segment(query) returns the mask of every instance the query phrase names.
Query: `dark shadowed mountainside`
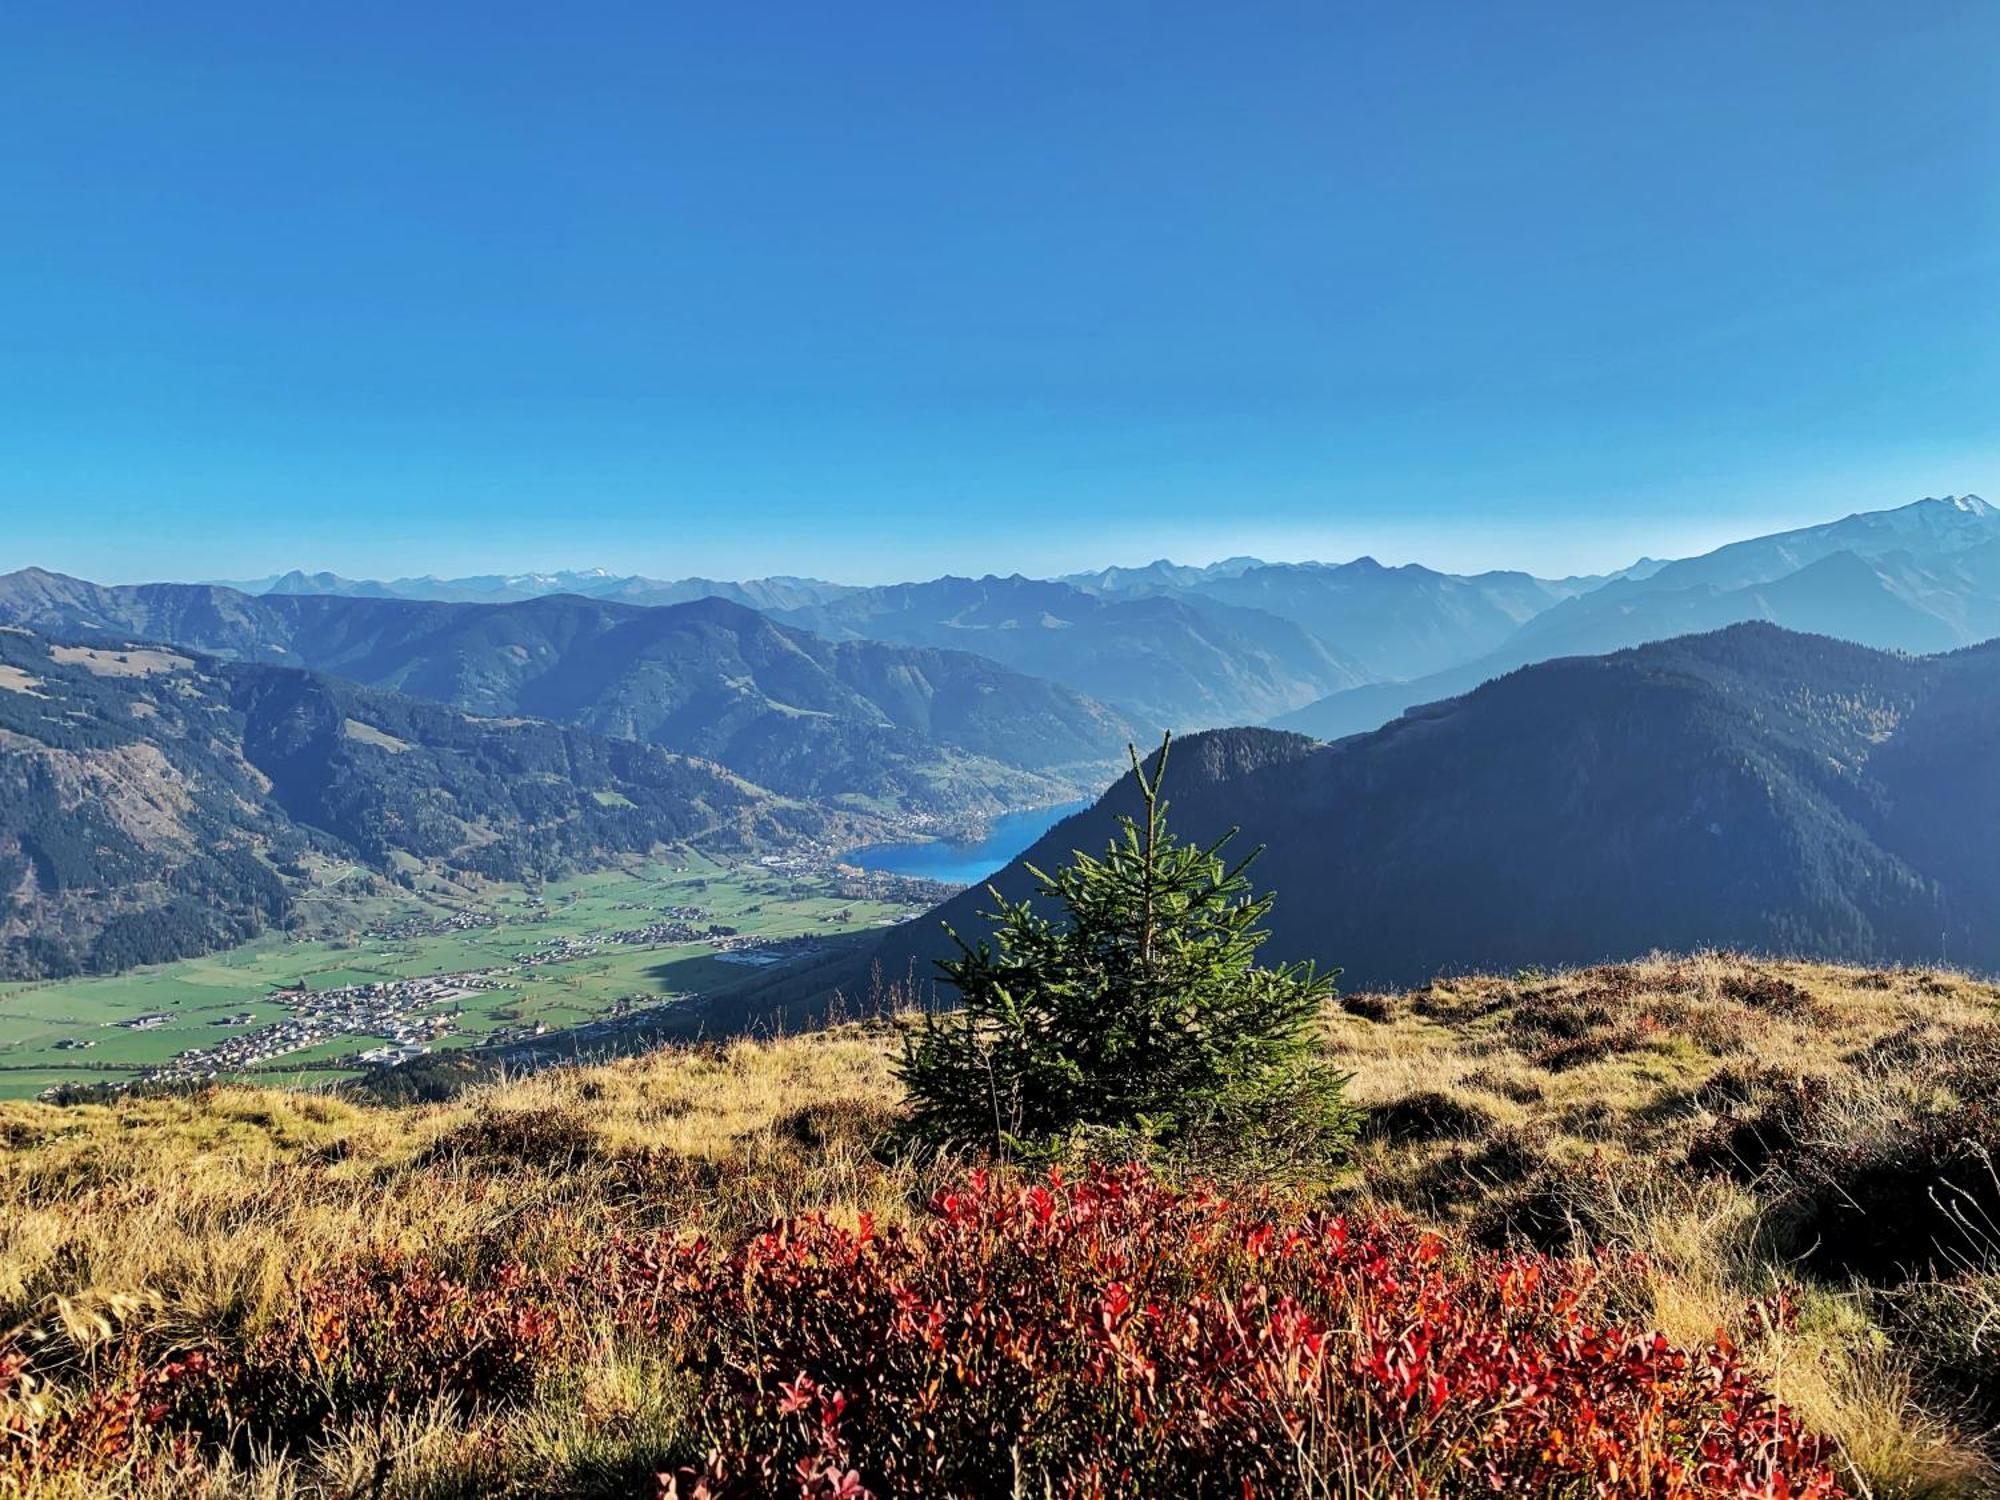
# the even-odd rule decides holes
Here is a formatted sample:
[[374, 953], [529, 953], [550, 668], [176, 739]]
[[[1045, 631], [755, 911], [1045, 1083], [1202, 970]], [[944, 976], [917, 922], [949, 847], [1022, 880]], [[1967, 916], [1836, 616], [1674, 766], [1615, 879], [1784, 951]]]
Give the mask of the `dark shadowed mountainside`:
[[[1991, 838], [2000, 808], [2000, 644], [1920, 660], [1752, 624], [1595, 658], [1565, 659], [1529, 668], [1336, 745], [1271, 730], [1229, 730], [1176, 744], [1168, 784], [1178, 830], [1203, 841], [1241, 825], [1240, 848], [1268, 844], [1254, 879], [1278, 894], [1270, 953], [1343, 966], [1348, 987], [1417, 983], [1434, 972], [1585, 963], [1667, 949], [1717, 946], [1866, 962], [1939, 961], [2000, 968], [2000, 847]], [[1092, 809], [1061, 824], [995, 880], [1009, 897], [1029, 893], [1028, 863], [1061, 862], [1072, 848], [1099, 849], [1137, 800], [1128, 775]], [[896, 978], [944, 951], [938, 916], [972, 937], [988, 898], [976, 890], [885, 936], [875, 959]]]

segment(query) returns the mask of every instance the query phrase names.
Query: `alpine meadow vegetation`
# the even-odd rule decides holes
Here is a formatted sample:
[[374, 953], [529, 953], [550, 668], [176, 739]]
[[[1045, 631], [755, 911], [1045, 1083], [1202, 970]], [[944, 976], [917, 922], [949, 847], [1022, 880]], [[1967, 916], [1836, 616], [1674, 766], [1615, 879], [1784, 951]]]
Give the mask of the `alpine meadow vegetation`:
[[33, 1499], [349, 1500], [894, 1496], [1563, 1497], [1970, 1500], [1995, 1493], [1989, 1433], [2000, 1411], [1992, 1344], [2000, 1254], [1992, 1095], [2000, 990], [1944, 971], [1863, 971], [1701, 955], [1564, 973], [1455, 978], [1409, 993], [1344, 995], [1315, 1018], [1313, 1043], [1364, 1124], [1333, 1180], [1221, 1172], [1164, 1148], [1153, 1163], [995, 1161], [987, 1150], [913, 1149], [900, 1069], [931, 1023], [911, 1013], [780, 1039], [684, 1045], [602, 1065], [556, 1068], [414, 1107], [238, 1087], [86, 1105], [0, 1104], [0, 1494]]

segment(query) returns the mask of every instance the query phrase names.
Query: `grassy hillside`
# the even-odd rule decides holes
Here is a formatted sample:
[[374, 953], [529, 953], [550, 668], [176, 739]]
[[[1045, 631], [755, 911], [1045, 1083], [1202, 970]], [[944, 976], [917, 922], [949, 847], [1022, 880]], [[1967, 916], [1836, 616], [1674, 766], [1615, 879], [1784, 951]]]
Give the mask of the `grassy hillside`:
[[[602, 1068], [560, 1071], [400, 1112], [323, 1096], [236, 1089], [106, 1107], [0, 1106], [0, 1358], [0, 1491], [12, 1476], [27, 1494], [410, 1496], [703, 1493], [690, 1473], [665, 1491], [656, 1477], [722, 1452], [740, 1484], [758, 1443], [814, 1453], [839, 1381], [852, 1465], [876, 1493], [1058, 1493], [1093, 1465], [1206, 1459], [1177, 1493], [1244, 1493], [1232, 1471], [1265, 1464], [1257, 1494], [1483, 1494], [1452, 1442], [1508, 1463], [1473, 1374], [1533, 1355], [1555, 1383], [1514, 1419], [1558, 1447], [1584, 1431], [1558, 1376], [1595, 1367], [1590, 1395], [1614, 1417], [1629, 1380], [1686, 1404], [1695, 1371], [1734, 1392], [1718, 1453], [1752, 1427], [1778, 1442], [1753, 1392], [1766, 1388], [1831, 1445], [1824, 1460], [1852, 1495], [1970, 1497], [1994, 1492], [1976, 1434], [2000, 1415], [1991, 1338], [2000, 1306], [2000, 1182], [1993, 1179], [2000, 990], [1945, 971], [1874, 972], [1704, 956], [1348, 997], [1325, 1017], [1325, 1040], [1370, 1116], [1358, 1158], [1334, 1189], [1347, 1269], [1303, 1292], [1368, 1330], [1404, 1306], [1388, 1267], [1428, 1298], [1412, 1331], [1436, 1340], [1438, 1385], [1413, 1407], [1384, 1392], [1414, 1347], [1306, 1390], [1325, 1355], [1293, 1342], [1282, 1370], [1230, 1342], [1202, 1288], [1290, 1282], [1294, 1242], [1332, 1243], [1284, 1194], [1221, 1203], [1119, 1178], [1014, 1198], [952, 1163], [918, 1166], [884, 1144], [898, 1114], [892, 1022], [786, 1039], [673, 1049]], [[980, 1483], [885, 1484], [912, 1431], [968, 1463], [989, 1420], [1027, 1446], [998, 1450]], [[1205, 1359], [1128, 1386], [1165, 1334], [1116, 1310], [1125, 1285], [1187, 1312]], [[936, 1344], [906, 1342], [885, 1276], [921, 1305], [958, 1309]], [[1303, 1427], [1243, 1431], [1268, 1378], [1286, 1380]], [[1669, 1345], [1549, 1338], [1599, 1315], [1625, 1330], [1659, 1329]], [[1096, 1405], [1105, 1379], [1161, 1422], [1140, 1442], [1120, 1404]], [[1047, 1354], [1027, 1385], [991, 1315]], [[996, 1278], [977, 1318], [951, 1289], [970, 1265]], [[1816, 1462], [1800, 1437], [1776, 1461], [1802, 1487]], [[754, 1238], [768, 1220], [823, 1209], [832, 1221]], [[924, 1422], [909, 1416], [933, 1379], [952, 1393]], [[1590, 1444], [1633, 1442], [1615, 1423], [1589, 1428]], [[1251, 1218], [1292, 1227], [1275, 1251]], [[1712, 1477], [1686, 1494], [1753, 1493]], [[1049, 1307], [1082, 1312], [1076, 1325], [1049, 1326]], [[739, 1254], [718, 1282], [710, 1257]]]

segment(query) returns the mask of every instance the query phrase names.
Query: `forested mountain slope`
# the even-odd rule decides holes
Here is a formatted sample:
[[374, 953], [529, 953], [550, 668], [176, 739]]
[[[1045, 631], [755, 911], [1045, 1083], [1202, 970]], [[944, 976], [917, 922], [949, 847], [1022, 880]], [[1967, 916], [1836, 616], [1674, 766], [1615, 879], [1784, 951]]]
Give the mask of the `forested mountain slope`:
[[227, 663], [171, 650], [68, 647], [13, 628], [0, 629], [0, 977], [53, 975], [164, 960], [239, 941], [287, 917], [319, 854], [389, 872], [423, 865], [498, 878], [547, 876], [676, 842], [747, 850], [809, 837], [847, 840], [866, 822], [774, 796], [715, 765], [631, 741], [594, 736], [532, 720], [494, 720], [289, 668]]
[[0, 578], [0, 619], [67, 636], [161, 641], [230, 658], [304, 666], [485, 714], [533, 715], [717, 760], [751, 779], [791, 795], [947, 814], [982, 813], [1069, 796], [1078, 774], [1095, 781], [1132, 732], [1122, 716], [1076, 693], [963, 652], [819, 639], [720, 598], [652, 608], [561, 595], [490, 605], [313, 595], [245, 595], [201, 584], [104, 587], [31, 570]]
[[[1199, 840], [1242, 826], [1241, 845], [1268, 844], [1255, 878], [1282, 894], [1272, 922], [1274, 954], [1342, 965], [1355, 985], [1413, 982], [1434, 972], [1587, 962], [1667, 949], [1719, 946], [1868, 962], [1940, 960], [2000, 968], [2000, 847], [1989, 837], [2000, 816], [2000, 644], [1919, 660], [1752, 624], [1600, 657], [1550, 661], [1399, 719], [1381, 730], [1328, 746], [1272, 730], [1204, 734], [1174, 748], [1169, 787], [1177, 828]], [[1128, 775], [1092, 809], [1061, 824], [996, 880], [1011, 897], [1031, 888], [1025, 866], [1100, 847], [1135, 797]], [[896, 928], [877, 955], [893, 976], [944, 951], [935, 918]], [[939, 914], [969, 934], [988, 898], [975, 890]]]

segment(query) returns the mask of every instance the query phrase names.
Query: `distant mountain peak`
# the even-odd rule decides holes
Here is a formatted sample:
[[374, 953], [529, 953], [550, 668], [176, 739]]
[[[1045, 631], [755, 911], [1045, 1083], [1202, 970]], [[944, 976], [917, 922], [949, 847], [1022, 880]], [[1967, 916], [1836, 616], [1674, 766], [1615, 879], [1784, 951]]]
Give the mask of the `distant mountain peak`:
[[1879, 518], [1967, 516], [1983, 520], [2000, 519], [2000, 510], [1975, 494], [1967, 493], [1960, 495], [1928, 496], [1901, 506], [1874, 512], [1858, 512], [1847, 520]]

